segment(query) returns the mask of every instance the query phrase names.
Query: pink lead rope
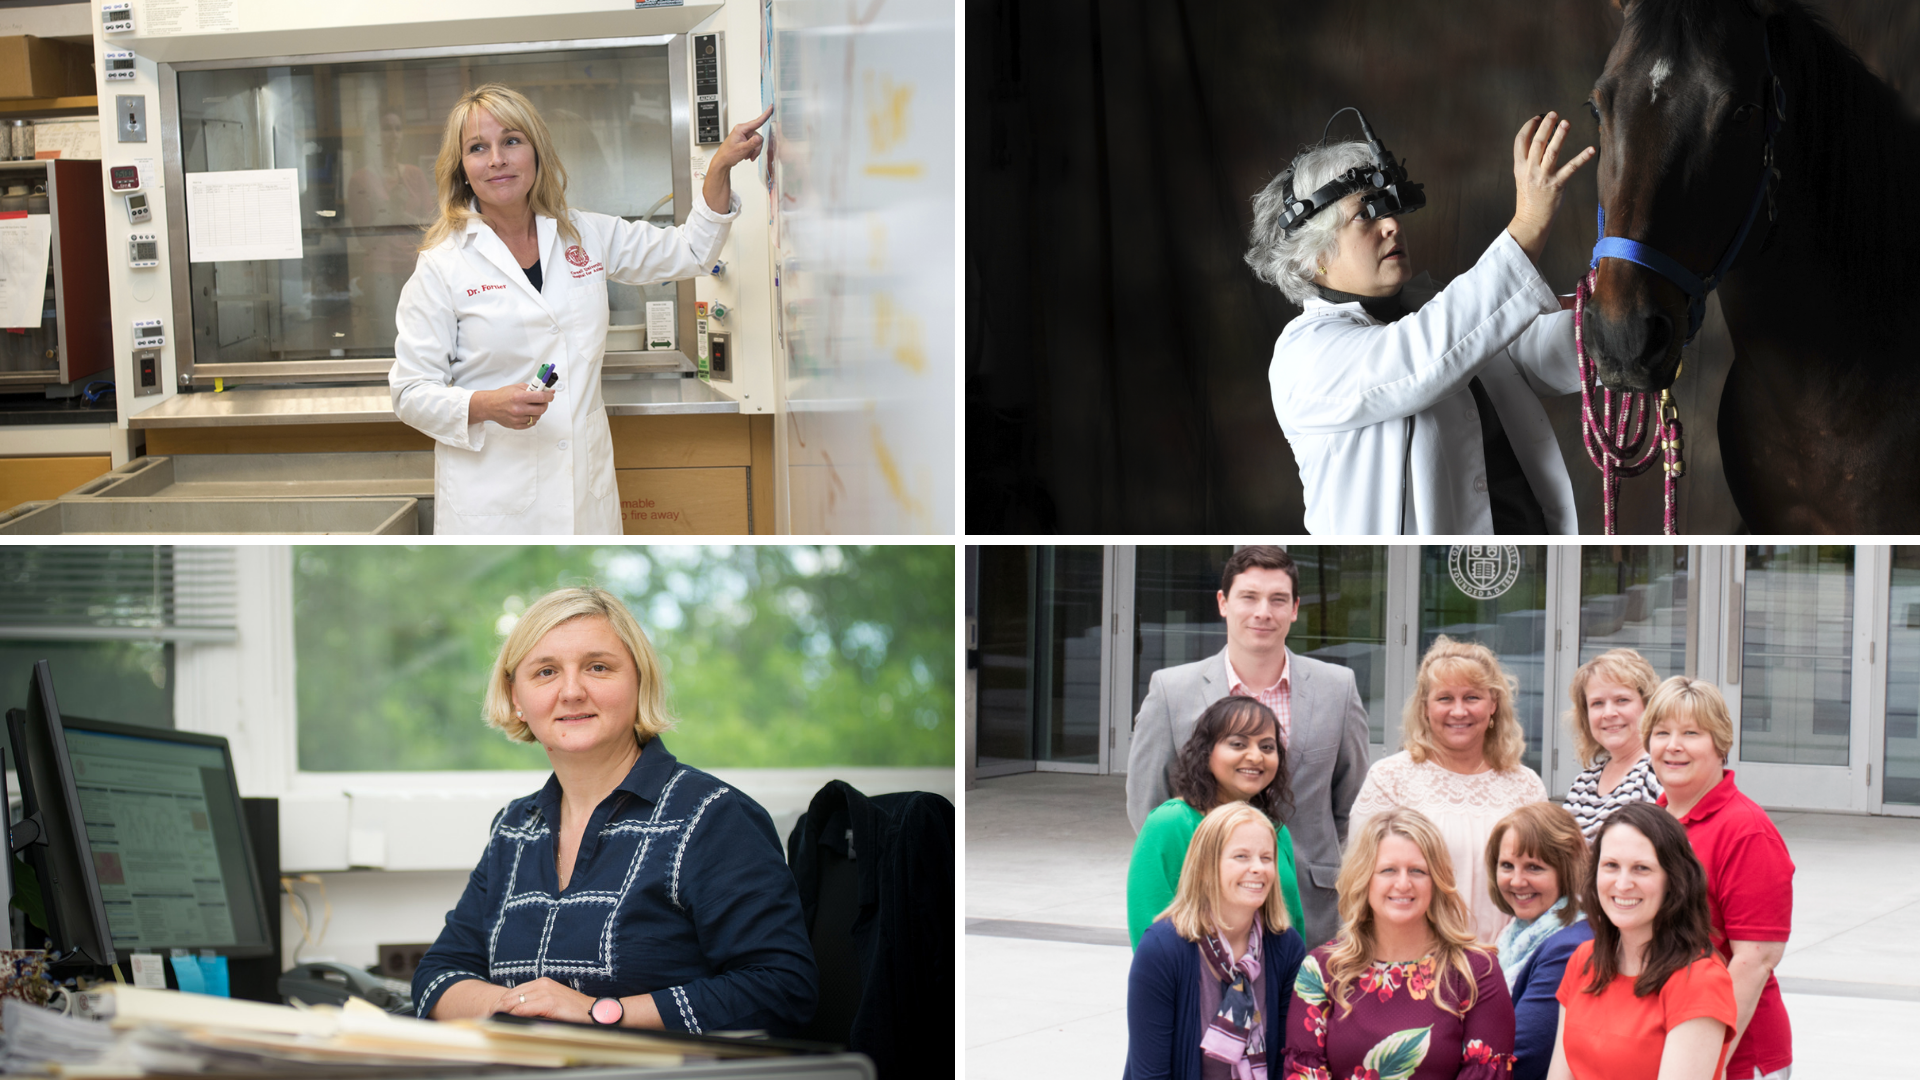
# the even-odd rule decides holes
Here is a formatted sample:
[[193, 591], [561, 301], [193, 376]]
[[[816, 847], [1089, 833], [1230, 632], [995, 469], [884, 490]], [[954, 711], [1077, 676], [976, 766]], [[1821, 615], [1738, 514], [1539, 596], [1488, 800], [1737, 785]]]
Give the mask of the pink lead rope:
[[[1640, 475], [1653, 465], [1657, 452], [1662, 458], [1665, 506], [1664, 535], [1676, 535], [1676, 485], [1685, 468], [1681, 456], [1683, 429], [1669, 391], [1661, 390], [1657, 402], [1651, 393], [1614, 392], [1599, 385], [1595, 367], [1586, 355], [1582, 331], [1585, 305], [1597, 282], [1597, 270], [1591, 270], [1576, 287], [1574, 313], [1575, 346], [1582, 386], [1582, 435], [1587, 454], [1602, 475], [1603, 532], [1609, 536], [1616, 533], [1616, 510], [1620, 479]], [[1655, 423], [1648, 424], [1650, 409]], [[1648, 437], [1657, 429], [1658, 439]]]

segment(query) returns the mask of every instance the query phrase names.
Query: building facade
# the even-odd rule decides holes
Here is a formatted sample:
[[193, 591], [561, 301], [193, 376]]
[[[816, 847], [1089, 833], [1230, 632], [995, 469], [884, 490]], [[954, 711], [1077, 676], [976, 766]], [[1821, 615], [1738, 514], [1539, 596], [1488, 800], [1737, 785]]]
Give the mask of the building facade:
[[[1527, 737], [1526, 759], [1559, 798], [1582, 767], [1567, 723], [1569, 682], [1578, 665], [1609, 648], [1636, 648], [1663, 677], [1681, 673], [1718, 684], [1733, 711], [1737, 738], [1729, 761], [1744, 791], [1771, 808], [1920, 817], [1920, 547], [1849, 545], [1288, 545], [1300, 567], [1299, 616], [1287, 639], [1291, 650], [1352, 669], [1369, 714], [1374, 758], [1399, 750], [1401, 717], [1421, 654], [1440, 633], [1481, 642], [1494, 649], [1521, 686], [1516, 703]], [[967, 554], [967, 781], [1026, 770], [1123, 774], [1133, 721], [1155, 670], [1213, 655], [1227, 639], [1214, 597], [1231, 545], [971, 546]]]

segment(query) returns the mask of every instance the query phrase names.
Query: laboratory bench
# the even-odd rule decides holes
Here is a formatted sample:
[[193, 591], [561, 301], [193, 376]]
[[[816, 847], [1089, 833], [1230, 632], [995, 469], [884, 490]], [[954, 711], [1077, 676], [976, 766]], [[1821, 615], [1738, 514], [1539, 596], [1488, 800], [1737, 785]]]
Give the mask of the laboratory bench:
[[116, 410], [111, 396], [100, 404], [88, 404], [78, 397], [52, 400], [38, 392], [0, 394], [0, 511], [28, 501], [50, 500], [111, 470], [112, 464], [110, 431], [116, 421]]
[[[146, 453], [112, 470], [108, 458], [34, 458], [32, 467], [6, 470], [36, 477], [32, 489], [13, 495], [11, 483], [0, 487], [0, 509], [40, 498], [97, 505], [93, 510], [41, 510], [32, 524], [10, 517], [0, 528], [62, 531], [69, 526], [132, 527], [173, 517], [132, 507], [160, 502], [195, 503], [216, 510], [222, 501], [276, 499], [287, 505], [318, 499], [363, 500], [403, 497], [415, 500], [417, 519], [407, 531], [432, 532], [433, 441], [397, 419], [385, 384], [318, 387], [252, 387], [179, 393], [128, 419]], [[694, 378], [613, 376], [603, 382], [626, 534], [743, 534], [772, 529], [772, 417], [742, 414], [737, 404]], [[236, 532], [275, 531], [255, 513], [232, 510], [219, 514]], [[369, 526], [392, 532], [390, 521], [354, 516], [350, 532]], [[305, 508], [288, 523], [322, 524]], [[53, 464], [84, 460], [84, 468]]]

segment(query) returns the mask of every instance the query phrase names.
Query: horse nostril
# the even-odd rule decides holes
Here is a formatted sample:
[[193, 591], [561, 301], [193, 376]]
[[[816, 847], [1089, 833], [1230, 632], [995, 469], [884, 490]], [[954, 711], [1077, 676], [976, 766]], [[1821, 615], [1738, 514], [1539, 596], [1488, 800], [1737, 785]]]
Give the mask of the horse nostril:
[[1643, 358], [1650, 363], [1656, 362], [1665, 356], [1672, 331], [1671, 319], [1664, 313], [1656, 313], [1647, 319], [1646, 340], [1643, 352]]

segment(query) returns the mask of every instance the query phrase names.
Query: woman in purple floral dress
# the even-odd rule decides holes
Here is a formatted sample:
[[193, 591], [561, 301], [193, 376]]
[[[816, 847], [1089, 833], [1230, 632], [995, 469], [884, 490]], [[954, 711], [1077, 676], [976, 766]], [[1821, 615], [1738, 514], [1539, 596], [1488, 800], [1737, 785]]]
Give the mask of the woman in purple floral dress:
[[1352, 838], [1337, 882], [1343, 934], [1309, 953], [1299, 969], [1287, 1018], [1286, 1080], [1492, 1080], [1507, 1077], [1513, 1061], [1515, 1018], [1509, 993], [1494, 954], [1475, 940], [1440, 831], [1429, 819], [1413, 809], [1393, 809], [1370, 818]]

